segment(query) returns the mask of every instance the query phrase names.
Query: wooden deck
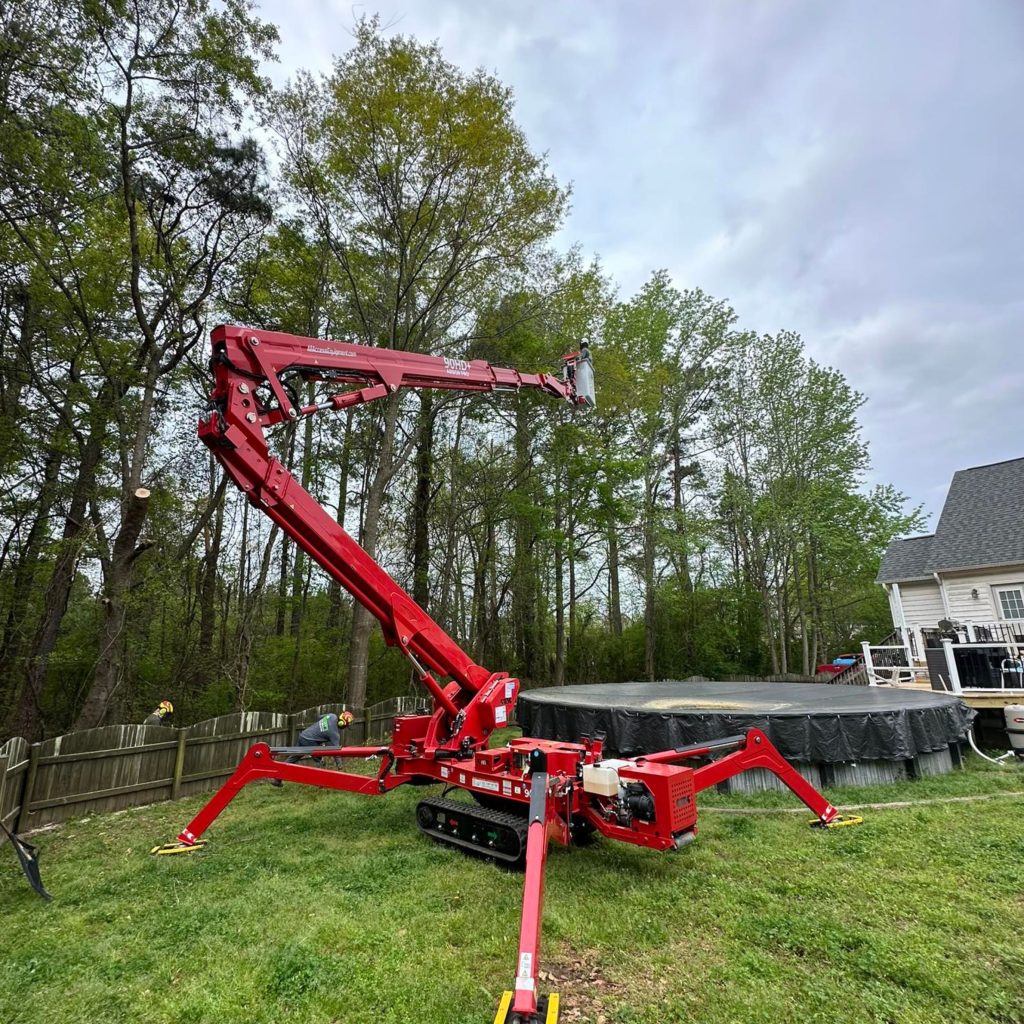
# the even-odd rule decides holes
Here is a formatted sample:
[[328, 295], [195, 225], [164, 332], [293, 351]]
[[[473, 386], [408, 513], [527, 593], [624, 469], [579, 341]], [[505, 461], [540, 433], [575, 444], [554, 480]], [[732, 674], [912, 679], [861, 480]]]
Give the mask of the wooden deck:
[[1000, 708], [1016, 704], [1024, 705], [1024, 691], [1011, 691], [989, 690], [983, 691], [976, 690], [972, 691], [966, 691], [960, 695], [962, 700], [970, 706], [977, 709], [992, 708]]
[[[957, 695], [967, 704], [975, 709], [994, 708], [1000, 708], [1011, 705], [1020, 704], [1024, 705], [1024, 690], [1009, 690], [973, 688], [965, 688], [961, 694]], [[924, 674], [917, 676], [913, 682], [899, 684], [900, 689], [928, 690], [932, 689], [929, 677]], [[919, 664], [914, 667], [918, 673], [925, 672], [925, 666]]]

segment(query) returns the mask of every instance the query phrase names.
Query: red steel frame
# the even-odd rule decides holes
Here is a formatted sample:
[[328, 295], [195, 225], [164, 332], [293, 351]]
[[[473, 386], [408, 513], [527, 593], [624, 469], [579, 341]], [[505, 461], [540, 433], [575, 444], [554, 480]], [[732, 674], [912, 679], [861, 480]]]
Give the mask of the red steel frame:
[[[519, 681], [477, 665], [343, 529], [268, 450], [265, 429], [325, 408], [342, 409], [388, 396], [404, 386], [480, 391], [534, 389], [582, 405], [574, 385], [574, 368], [585, 352], [566, 357], [566, 375], [524, 374], [478, 361], [453, 360], [222, 325], [213, 332], [213, 367], [216, 380], [208, 416], [201, 420], [198, 433], [239, 488], [332, 576], [379, 619], [387, 643], [402, 647], [434, 701], [434, 713], [399, 717], [390, 745], [329, 748], [272, 748], [260, 742], [252, 747], [231, 777], [177, 837], [181, 846], [192, 847], [245, 784], [261, 779], [274, 779], [369, 795], [383, 794], [405, 783], [429, 780], [528, 806], [526, 867], [515, 990], [503, 1003], [513, 1024], [540, 1022], [536, 985], [545, 862], [550, 839], [568, 846], [575, 826], [656, 850], [675, 850], [692, 840], [696, 831], [695, 794], [743, 771], [759, 767], [776, 774], [825, 826], [838, 820], [837, 810], [787, 763], [760, 729], [724, 740], [660, 752], [619, 762], [618, 777], [623, 787], [634, 786], [640, 802], [629, 811], [623, 799], [599, 795], [583, 788], [583, 768], [603, 761], [601, 740], [566, 743], [525, 738], [488, 750], [489, 735], [512, 719]], [[313, 757], [381, 758], [376, 776], [338, 771], [283, 760], [298, 751]], [[281, 374], [292, 373], [342, 388], [321, 404], [298, 406]], [[696, 769], [683, 763], [723, 755]]]

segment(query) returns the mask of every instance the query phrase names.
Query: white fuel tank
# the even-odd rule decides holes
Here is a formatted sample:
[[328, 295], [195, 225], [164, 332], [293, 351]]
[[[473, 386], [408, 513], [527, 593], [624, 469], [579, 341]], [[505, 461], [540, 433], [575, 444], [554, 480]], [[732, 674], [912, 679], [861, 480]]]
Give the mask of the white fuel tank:
[[617, 797], [619, 792], [619, 784], [618, 769], [630, 763], [619, 759], [607, 759], [583, 767], [583, 787], [585, 792], [608, 797]]
[[1008, 734], [1011, 747], [1017, 758], [1024, 760], [1024, 705], [1009, 705], [1004, 708], [1005, 726]]

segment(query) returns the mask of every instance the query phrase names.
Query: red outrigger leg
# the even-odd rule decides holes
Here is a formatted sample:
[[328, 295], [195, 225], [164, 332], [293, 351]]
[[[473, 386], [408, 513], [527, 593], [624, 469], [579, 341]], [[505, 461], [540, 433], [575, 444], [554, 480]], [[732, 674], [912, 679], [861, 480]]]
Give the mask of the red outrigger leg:
[[821, 826], [827, 826], [840, 815], [837, 809], [783, 757], [764, 732], [759, 729], [750, 729], [742, 739], [742, 745], [734, 752], [699, 768], [694, 771], [694, 782], [695, 792], [699, 792], [743, 772], [757, 768], [768, 770], [790, 789], [817, 817]]
[[[153, 852], [174, 852], [178, 849], [194, 847], [206, 830], [241, 790], [250, 783], [262, 779], [273, 779], [368, 795], [384, 793], [407, 781], [409, 776], [401, 774], [387, 774], [394, 759], [392, 753], [387, 747], [320, 747], [270, 748], [266, 743], [256, 743], [247, 753], [226, 783], [217, 791], [177, 837], [177, 843], [155, 848]], [[377, 775], [360, 775], [274, 759], [276, 755], [300, 754], [305, 757], [365, 758], [379, 756], [383, 759]]]
[[753, 728], [743, 734], [639, 756], [634, 759], [639, 766], [645, 763], [672, 764], [727, 751], [733, 751], [693, 771], [694, 792], [698, 793], [746, 771], [758, 768], [771, 772], [785, 785], [817, 816], [821, 825], [826, 826], [841, 817], [837, 809], [786, 760], [762, 730]]
[[[538, 1024], [545, 1020], [558, 1020], [558, 994], [549, 994], [544, 1007], [539, 1004], [537, 981], [545, 870], [549, 841], [549, 790], [549, 778], [543, 753], [537, 749], [531, 756], [531, 782], [523, 898], [517, 968], [513, 992], [506, 994], [501, 1006], [507, 1008], [502, 1024]], [[512, 1005], [508, 1008], [510, 994]]]

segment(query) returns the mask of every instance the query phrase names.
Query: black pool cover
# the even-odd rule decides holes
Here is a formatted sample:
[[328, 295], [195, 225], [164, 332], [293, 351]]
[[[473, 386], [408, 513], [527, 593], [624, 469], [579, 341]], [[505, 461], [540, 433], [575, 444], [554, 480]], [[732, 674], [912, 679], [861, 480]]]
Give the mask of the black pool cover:
[[630, 756], [742, 733], [753, 726], [762, 729], [788, 760], [833, 763], [880, 759], [905, 761], [920, 753], [936, 752], [963, 737], [976, 713], [956, 697], [938, 692], [804, 683], [706, 681], [663, 681], [557, 687], [524, 691], [519, 697], [517, 716], [526, 736], [572, 741], [604, 732], [608, 751]]

